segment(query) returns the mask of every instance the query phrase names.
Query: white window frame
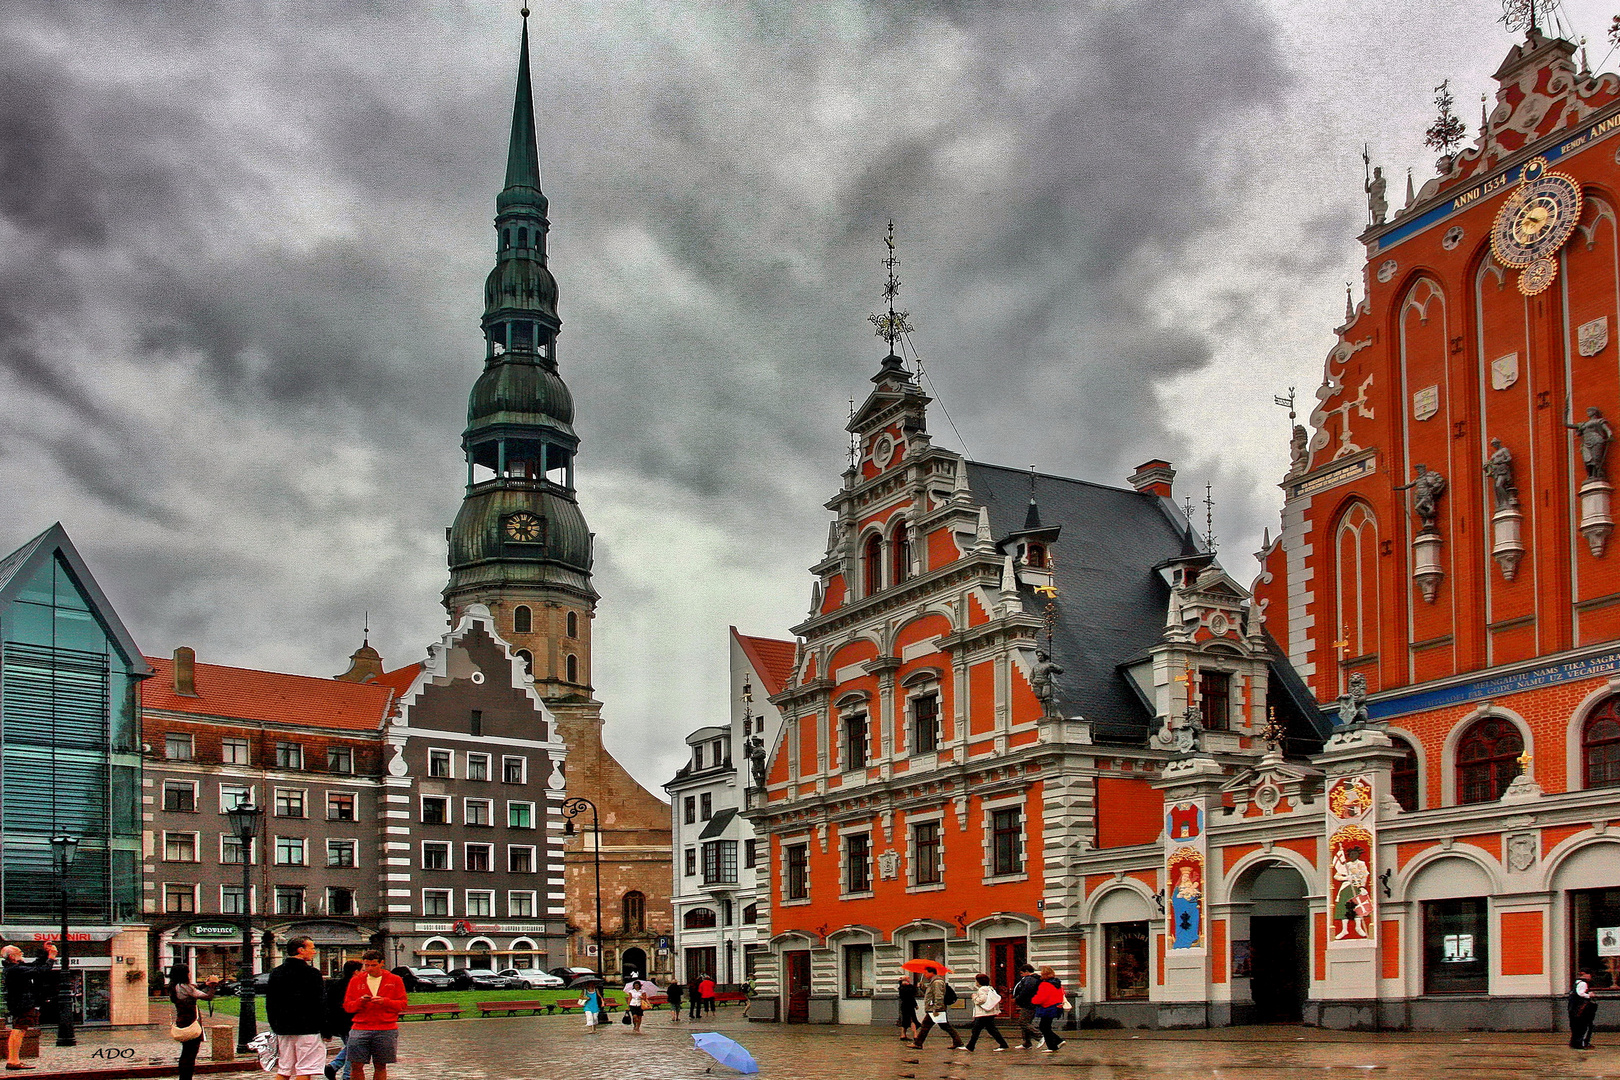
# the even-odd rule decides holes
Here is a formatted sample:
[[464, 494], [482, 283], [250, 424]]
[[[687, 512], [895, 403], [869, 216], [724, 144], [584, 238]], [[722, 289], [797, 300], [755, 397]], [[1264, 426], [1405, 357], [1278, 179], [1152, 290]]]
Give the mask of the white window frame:
[[[536, 802], [524, 800], [507, 800], [507, 827], [528, 830], [538, 828], [537, 807]], [[515, 806], [528, 808], [530, 821], [528, 826], [511, 825], [511, 809]]]
[[[218, 887], [219, 899], [218, 913], [227, 915], [242, 914], [239, 912], [227, 912], [224, 903], [224, 897], [226, 889], [241, 889], [241, 884], [222, 884]], [[256, 899], [256, 884], [249, 888], [247, 896], [248, 914], [257, 914]]]
[[224, 814], [234, 807], [226, 804], [227, 789], [241, 789], [246, 791], [248, 804], [259, 806], [257, 795], [257, 785], [251, 784], [227, 783], [222, 782], [219, 786], [219, 800], [220, 814]]
[[[273, 788], [272, 802], [271, 806], [272, 817], [287, 820], [308, 820], [309, 801], [308, 788], [277, 787]], [[302, 813], [295, 815], [290, 814], [284, 815], [280, 813], [278, 803], [283, 794], [298, 794]]]
[[[326, 754], [327, 770], [331, 775], [346, 776], [356, 775], [356, 753], [354, 747], [345, 745], [328, 745]], [[348, 769], [340, 770], [332, 768], [333, 753], [338, 751], [342, 751], [348, 753]]]
[[[455, 917], [454, 890], [441, 888], [437, 889], [425, 888], [421, 890], [420, 908], [424, 917], [434, 917], [451, 918]], [[445, 901], [445, 911], [441, 913], [428, 911], [426, 902], [428, 895], [443, 896]]]
[[[838, 858], [839, 890], [839, 899], [869, 898], [873, 895], [877, 873], [873, 828], [869, 825], [846, 830], [840, 829], [838, 837]], [[862, 891], [847, 891], [848, 880], [847, 871], [847, 839], [863, 834], [867, 840], [867, 889]]]
[[[455, 779], [455, 753], [453, 749], [437, 747], [429, 747], [427, 753], [427, 762], [426, 779]], [[432, 771], [435, 755], [443, 755], [448, 763], [448, 771], [443, 774], [437, 774]]]
[[[495, 844], [487, 842], [464, 842], [463, 870], [467, 873], [492, 873], [496, 871]], [[473, 870], [470, 854], [475, 849], [482, 849], [487, 856], [486, 860], [487, 870]]]
[[[982, 801], [980, 805], [983, 849], [983, 884], [1000, 884], [1027, 880], [1029, 867], [1029, 818], [1028, 801], [1025, 793], [1018, 793], [997, 799]], [[994, 842], [993, 819], [997, 810], [1017, 809], [1020, 813], [1020, 870], [1012, 873], [996, 875], [994, 865]]]
[[[492, 782], [492, 755], [487, 753], [475, 752], [468, 752], [466, 756], [468, 764], [466, 779], [476, 782]], [[471, 762], [475, 759], [483, 759], [485, 775], [483, 781], [472, 778]]]
[[[447, 872], [455, 869], [454, 856], [454, 845], [451, 841], [433, 840], [422, 840], [420, 844], [420, 858], [419, 865], [422, 870], [429, 872]], [[437, 868], [429, 868], [426, 863], [426, 851], [429, 846], [444, 847], [446, 855], [446, 866], [441, 870]]]
[[[301, 916], [309, 914], [308, 887], [301, 885], [273, 885], [271, 896], [273, 914], [285, 916], [292, 915]], [[279, 903], [281, 889], [296, 890], [300, 901], [300, 910], [296, 912], [283, 912]]]
[[[496, 894], [494, 889], [465, 889], [464, 894], [464, 903], [463, 912], [465, 917], [483, 917], [494, 918], [496, 913]], [[487, 901], [487, 912], [473, 912], [473, 901], [475, 897], [481, 897]]]
[[[468, 827], [481, 828], [493, 827], [493, 809], [494, 803], [493, 799], [465, 797], [463, 801], [463, 814], [462, 823]], [[481, 823], [474, 823], [469, 808], [474, 805], [482, 805], [487, 812], [485, 821]]]
[[[200, 838], [200, 833], [196, 831], [178, 830], [166, 830], [162, 832], [163, 841], [162, 862], [179, 864], [196, 863], [201, 863]], [[182, 838], [189, 837], [192, 845], [193, 856], [189, 859], [169, 858], [169, 842], [171, 838]]]
[[[165, 779], [162, 781], [160, 809], [165, 812], [176, 813], [201, 813], [200, 785], [197, 780]], [[192, 795], [193, 809], [189, 811], [176, 809], [171, 811], [166, 805], [166, 798], [167, 792], [171, 787], [176, 789], [189, 788]]]
[[340, 918], [352, 917], [359, 912], [358, 890], [352, 887], [344, 886], [327, 885], [324, 889], [323, 908], [323, 913], [332, 915], [331, 904], [333, 891], [340, 889], [349, 893], [351, 900], [351, 908], [349, 913], [336, 915]]
[[[455, 823], [454, 810], [454, 797], [447, 795], [420, 795], [419, 800], [419, 809], [418, 822], [422, 824], [438, 824], [451, 825]], [[445, 812], [443, 821], [430, 823], [425, 818], [425, 804], [430, 799], [444, 803]]]
[[[326, 867], [334, 869], [354, 869], [360, 866], [358, 855], [359, 849], [358, 839], [353, 838], [329, 837], [325, 839], [327, 849], [327, 858]], [[345, 844], [351, 846], [352, 860], [348, 865], [330, 862], [332, 844]]]
[[[537, 892], [533, 890], [507, 890], [507, 906], [508, 918], [534, 918], [538, 910], [537, 901]], [[528, 902], [528, 912], [521, 914], [513, 910], [513, 898], [525, 898]], [[518, 948], [518, 943], [514, 942], [512, 946], [514, 950]], [[530, 949], [534, 947], [531, 942]]]
[[[502, 782], [523, 785], [528, 784], [528, 757], [523, 755], [502, 755], [501, 764]], [[521, 778], [515, 782], [506, 780], [506, 766], [508, 762], [514, 760], [521, 763]]]
[[[538, 849], [537, 845], [526, 845], [508, 844], [507, 849], [507, 873], [521, 874], [526, 873], [539, 873]], [[524, 851], [529, 852], [530, 862], [530, 870], [526, 871], [512, 869], [512, 858], [513, 852]]]
[[[906, 853], [905, 874], [905, 891], [909, 893], [941, 891], [947, 888], [946, 862], [946, 833], [943, 809], [913, 814], [908, 814], [904, 824]], [[918, 864], [914, 826], [931, 822], [937, 826], [938, 846], [938, 861], [940, 881], [936, 883], [919, 884], [916, 879]]]
[[[274, 839], [273, 857], [275, 866], [294, 866], [309, 867], [309, 846], [307, 837], [287, 836], [276, 835]], [[283, 841], [294, 842], [298, 843], [302, 861], [296, 862], [282, 862], [280, 855]]]
[[[219, 861], [220, 865], [235, 867], [243, 864], [235, 861], [228, 861], [224, 851], [227, 841], [234, 841], [240, 839], [233, 834], [228, 832], [219, 834], [219, 846], [220, 850]], [[258, 865], [257, 853], [258, 849], [258, 835], [250, 838], [247, 855], [247, 865]]]
[[[357, 792], [330, 791], [326, 792], [326, 821], [355, 822], [359, 821], [359, 800]], [[332, 816], [333, 804], [333, 799], [344, 797], [350, 798], [354, 814], [351, 818], [340, 818]]]
[[[305, 748], [302, 743], [294, 742], [287, 740], [278, 740], [274, 748], [274, 758], [276, 770], [295, 771], [303, 771], [306, 760]], [[281, 751], [285, 746], [297, 751], [297, 760], [295, 764], [287, 765], [280, 764]]]
[[[939, 673], [934, 669], [920, 669], [903, 681], [903, 706], [901, 713], [903, 720], [903, 739], [896, 739], [895, 757], [937, 755], [944, 744], [943, 732], [944, 726], [944, 696]], [[930, 696], [935, 699], [934, 738], [934, 749], [930, 751], [918, 751], [916, 744], [916, 724], [915, 701]]]

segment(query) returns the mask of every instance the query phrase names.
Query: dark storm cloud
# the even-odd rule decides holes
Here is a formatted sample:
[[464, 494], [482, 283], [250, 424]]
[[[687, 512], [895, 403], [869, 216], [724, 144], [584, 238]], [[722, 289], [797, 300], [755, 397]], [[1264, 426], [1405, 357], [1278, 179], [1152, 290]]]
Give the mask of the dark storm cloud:
[[[604, 5], [535, 15], [534, 49], [541, 159], [552, 210], [551, 258], [562, 288], [562, 366], [579, 406], [581, 500], [592, 520], [633, 521], [643, 507], [605, 501], [655, 499], [671, 518], [712, 528], [722, 563], [793, 582], [791, 596], [754, 605], [798, 617], [843, 458], [845, 397], [863, 395], [882, 350], [864, 319], [878, 307], [884, 223], [898, 221], [903, 291], [934, 386], [978, 457], [1113, 481], [1139, 459], [1183, 452], [1186, 439], [1155, 401], [1162, 385], [1210, 363], [1207, 333], [1165, 319], [1153, 285], [1241, 208], [1246, 131], [1271, 113], [1290, 81], [1271, 22], [1236, 0], [1179, 4]], [[518, 26], [507, 5], [12, 5], [0, 17], [0, 229], [14, 239], [0, 256], [0, 370], [6, 438], [0, 497], [45, 525], [77, 500], [80, 547], [101, 552], [141, 640], [160, 652], [185, 639], [219, 660], [338, 671], [364, 607], [393, 627], [390, 660], [412, 659], [443, 621], [434, 611], [443, 531], [459, 499], [458, 441], [466, 392], [482, 354], [476, 323], [493, 244], [489, 220], [504, 161]], [[632, 625], [668, 591], [638, 576], [636, 536], [604, 533], [599, 546], [604, 612]], [[697, 631], [723, 663], [724, 616]], [[935, 435], [954, 444], [937, 409]]]

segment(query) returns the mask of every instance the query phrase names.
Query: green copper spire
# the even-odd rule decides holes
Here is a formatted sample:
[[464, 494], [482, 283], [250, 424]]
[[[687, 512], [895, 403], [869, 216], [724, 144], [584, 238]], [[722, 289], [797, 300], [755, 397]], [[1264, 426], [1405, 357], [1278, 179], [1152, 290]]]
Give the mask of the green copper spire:
[[498, 211], [504, 211], [520, 203], [536, 206], [543, 215], [546, 211], [547, 201], [541, 189], [530, 70], [530, 57], [527, 21], [529, 10], [525, 7], [518, 75], [511, 127], [508, 160], [504, 188], [497, 200]]

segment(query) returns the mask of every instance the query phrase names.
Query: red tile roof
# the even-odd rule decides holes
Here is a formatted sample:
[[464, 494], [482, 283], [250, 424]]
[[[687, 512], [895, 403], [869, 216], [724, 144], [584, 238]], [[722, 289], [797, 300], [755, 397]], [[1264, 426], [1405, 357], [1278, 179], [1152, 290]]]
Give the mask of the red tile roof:
[[420, 661], [383, 674], [369, 685], [383, 686], [392, 690], [396, 699], [404, 695], [420, 673], [423, 665]]
[[141, 686], [144, 709], [359, 731], [375, 731], [381, 728], [396, 695], [395, 687], [378, 683], [358, 684], [328, 679], [200, 663], [194, 664], [196, 697], [175, 695], [172, 658], [146, 658], [156, 674]]
[[796, 652], [796, 644], [792, 641], [742, 635], [732, 626], [731, 632], [764, 682], [769, 695], [779, 694], [785, 687], [793, 671], [793, 664]]

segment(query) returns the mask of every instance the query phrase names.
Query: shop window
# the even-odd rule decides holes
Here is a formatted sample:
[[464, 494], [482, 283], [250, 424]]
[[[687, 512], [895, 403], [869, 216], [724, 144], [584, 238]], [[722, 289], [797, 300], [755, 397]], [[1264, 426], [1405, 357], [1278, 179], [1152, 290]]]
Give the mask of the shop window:
[[1518, 758], [1524, 751], [1522, 738], [1518, 729], [1513, 723], [1501, 717], [1487, 716], [1474, 722], [1458, 742], [1456, 756], [1456, 776], [1457, 802], [1466, 804], [1497, 801], [1519, 773]]
[[911, 752], [915, 754], [925, 754], [937, 752], [939, 742], [939, 700], [937, 694], [931, 693], [918, 696], [912, 699], [912, 741]]
[[1486, 899], [1482, 897], [1430, 901], [1423, 903], [1424, 960], [1424, 992], [1428, 994], [1483, 994], [1488, 992], [1488, 915]]
[[791, 900], [807, 899], [808, 895], [808, 844], [795, 844], [785, 847], [786, 892], [787, 898]]
[[1104, 927], [1106, 996], [1108, 1000], [1146, 1000], [1149, 995], [1149, 945], [1148, 922], [1106, 923]]
[[1571, 973], [1584, 970], [1592, 975], [1592, 989], [1612, 990], [1620, 985], [1620, 888], [1574, 891], [1568, 893], [1571, 959]]
[[716, 913], [712, 909], [701, 907], [686, 910], [683, 919], [683, 929], [704, 929], [716, 927], [717, 923]]
[[891, 580], [895, 585], [905, 581], [909, 575], [911, 555], [911, 544], [909, 530], [905, 522], [900, 522], [893, 533], [892, 550], [892, 575]]
[[942, 871], [940, 845], [940, 827], [937, 821], [916, 823], [912, 830], [914, 853], [914, 885], [939, 885], [942, 881]]
[[638, 891], [626, 892], [622, 899], [623, 926], [626, 933], [640, 933], [645, 931], [645, 895]]
[[843, 993], [846, 998], [872, 998], [875, 979], [875, 967], [873, 946], [869, 944], [845, 945], [843, 952]]
[[1391, 794], [1403, 811], [1413, 812], [1419, 809], [1419, 761], [1416, 749], [1408, 740], [1391, 735], [1391, 741], [1402, 756], [1393, 763], [1391, 773]]
[[874, 534], [866, 541], [863, 561], [866, 596], [875, 595], [882, 587], [882, 541], [880, 535]]
[[1022, 833], [1022, 815], [1018, 807], [994, 810], [991, 817], [992, 835], [993, 874], [997, 876], [1016, 874], [1023, 872]]
[[519, 605], [513, 611], [513, 632], [521, 634], [527, 634], [532, 632], [532, 611], [527, 605]]
[[868, 722], [865, 713], [844, 718], [842, 723], [843, 731], [843, 752], [844, 772], [866, 768], [867, 760]]
[[870, 842], [870, 834], [863, 832], [847, 835], [844, 840], [845, 876], [845, 893], [865, 893], [871, 891]]
[[1199, 692], [1202, 724], [1207, 731], [1227, 731], [1230, 726], [1230, 673], [1202, 669], [1199, 673]]
[[1620, 697], [1612, 697], [1600, 704], [1586, 720], [1582, 733], [1583, 787], [1590, 788], [1620, 786]]

